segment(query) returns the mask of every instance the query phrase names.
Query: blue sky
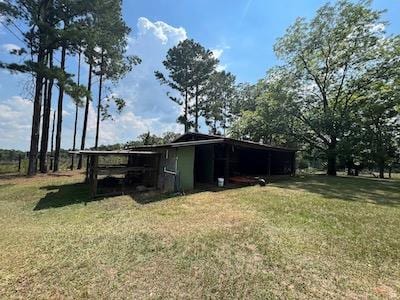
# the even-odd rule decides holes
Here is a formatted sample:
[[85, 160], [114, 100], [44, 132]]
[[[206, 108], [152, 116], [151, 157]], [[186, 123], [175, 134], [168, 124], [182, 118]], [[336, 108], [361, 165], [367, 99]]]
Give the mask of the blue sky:
[[[263, 77], [268, 69], [278, 63], [273, 52], [273, 46], [277, 38], [283, 35], [287, 27], [293, 23], [298, 16], [311, 18], [319, 7], [327, 1], [311, 0], [295, 1], [283, 0], [277, 1], [255, 0], [213, 0], [156, 0], [137, 1], [125, 0], [123, 7], [124, 19], [133, 30], [129, 38], [129, 54], [137, 54], [143, 59], [143, 63], [127, 76], [113, 91], [127, 100], [127, 107], [121, 115], [115, 115], [114, 120], [103, 121], [99, 142], [104, 144], [129, 141], [136, 138], [140, 134], [148, 130], [158, 134], [168, 130], [181, 131], [182, 127], [175, 123], [180, 108], [170, 101], [165, 94], [168, 89], [160, 86], [154, 78], [153, 70], [162, 70], [162, 62], [167, 50], [185, 38], [193, 38], [214, 52], [221, 59], [220, 67], [235, 74], [238, 82], [254, 82]], [[25, 75], [11, 75], [4, 70], [0, 70], [0, 148], [28, 149], [29, 142], [32, 104], [30, 100], [31, 83]], [[377, 9], [388, 9], [383, 18], [390, 22], [386, 32], [393, 34], [400, 34], [400, 1], [390, 0], [375, 0], [372, 6]], [[74, 107], [70, 100], [66, 97], [64, 106], [63, 147], [70, 148], [72, 143], [73, 115]], [[8, 50], [16, 46], [21, 46], [21, 42], [0, 24], [0, 60], [11, 60], [16, 58], [7, 54]], [[93, 105], [89, 115], [89, 127], [88, 146], [93, 144], [95, 117]], [[71, 58], [68, 63], [70, 72], [76, 70], [76, 58]], [[87, 67], [85, 66], [82, 73], [83, 82], [86, 82]], [[206, 132], [207, 128], [203, 125], [201, 130]], [[11, 28], [17, 35], [18, 30]], [[80, 121], [78, 135], [80, 139]]]

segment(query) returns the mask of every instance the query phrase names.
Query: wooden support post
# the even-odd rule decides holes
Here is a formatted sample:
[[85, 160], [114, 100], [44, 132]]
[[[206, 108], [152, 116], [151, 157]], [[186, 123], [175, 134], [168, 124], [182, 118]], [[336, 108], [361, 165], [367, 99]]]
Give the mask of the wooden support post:
[[[89, 156], [86, 156], [86, 168], [85, 183], [88, 183], [90, 181], [89, 178], [90, 174], [89, 176], [90, 163]], [[83, 159], [83, 155], [82, 154], [80, 159]]]
[[94, 198], [96, 197], [97, 193], [97, 189], [98, 181], [97, 183], [98, 167], [98, 156], [96, 155], [91, 155], [90, 158], [89, 176], [89, 180], [91, 188], [91, 197]]
[[156, 157], [155, 169], [154, 174], [154, 183], [156, 190], [158, 187], [159, 178], [160, 166], [160, 162], [161, 158], [159, 153]]
[[291, 171], [291, 175], [294, 176], [295, 176], [296, 170], [296, 152], [293, 152], [292, 158]]
[[227, 184], [229, 179], [230, 173], [230, 145], [225, 145], [225, 158], [224, 173], [225, 183]]
[[267, 157], [268, 161], [268, 167], [267, 174], [269, 178], [271, 175], [271, 151], [268, 151], [268, 159]]
[[92, 174], [92, 156], [89, 156], [88, 154], [87, 159], [86, 177], [86, 183], [89, 183], [91, 191], [92, 192], [93, 177]]
[[98, 182], [97, 178], [98, 174], [98, 155], [94, 156], [93, 173], [93, 184], [94, 196], [92, 197], [96, 197], [97, 193]]
[[18, 172], [22, 171], [21, 170], [21, 162], [22, 158], [20, 154], [18, 157]]

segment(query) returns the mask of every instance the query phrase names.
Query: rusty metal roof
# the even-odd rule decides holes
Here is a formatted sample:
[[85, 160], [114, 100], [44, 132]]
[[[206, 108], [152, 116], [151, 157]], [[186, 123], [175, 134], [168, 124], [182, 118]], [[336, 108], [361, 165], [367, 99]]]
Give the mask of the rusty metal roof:
[[[181, 141], [185, 134], [180, 137], [172, 142], [167, 144], [157, 145], [150, 145], [136, 146], [129, 149], [151, 149], [170, 148], [174, 148], [191, 146], [211, 144], [219, 144], [224, 143], [244, 147], [256, 149], [277, 151], [294, 152], [298, 150], [285, 147], [266, 145], [266, 144], [249, 141], [241, 140], [219, 136], [193, 133], [188, 133], [185, 135], [195, 136], [197, 135], [202, 138], [198, 140], [193, 139], [186, 141]], [[208, 136], [212, 137], [209, 139], [203, 139]]]
[[124, 150], [83, 150], [79, 151], [69, 151], [70, 154], [74, 154], [93, 155], [110, 155], [123, 156], [136, 155], [134, 154], [141, 155], [151, 155], [158, 154], [157, 152], [149, 151], [144, 151]]

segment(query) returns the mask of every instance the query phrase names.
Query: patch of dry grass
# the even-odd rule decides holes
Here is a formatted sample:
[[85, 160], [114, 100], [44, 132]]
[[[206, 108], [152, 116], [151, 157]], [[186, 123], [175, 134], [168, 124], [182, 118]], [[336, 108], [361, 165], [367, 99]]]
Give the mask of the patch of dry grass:
[[315, 177], [297, 178], [272, 184], [266, 187], [250, 187], [214, 192], [203, 192], [142, 205], [129, 195], [87, 202], [88, 188], [79, 183], [83, 179], [80, 174], [71, 176], [42, 176], [37, 178], [0, 180], [0, 261], [0, 295], [5, 298], [216, 298], [220, 299], [243, 298], [397, 298], [400, 294], [400, 181]]

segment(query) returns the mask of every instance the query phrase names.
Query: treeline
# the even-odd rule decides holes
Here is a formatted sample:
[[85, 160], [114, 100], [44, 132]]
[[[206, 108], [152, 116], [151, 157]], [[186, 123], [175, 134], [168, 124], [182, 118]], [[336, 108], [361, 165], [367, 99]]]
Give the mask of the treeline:
[[0, 149], [0, 162], [16, 162], [21, 158], [25, 158], [27, 153], [22, 151], [16, 150]]
[[384, 178], [384, 170], [399, 162], [400, 152], [400, 36], [387, 36], [381, 11], [372, 10], [368, 4], [340, 1], [333, 5], [328, 4], [319, 9], [315, 17], [308, 22], [303, 19], [298, 19], [277, 42], [274, 48], [276, 54], [283, 64], [268, 71], [267, 77], [250, 88], [255, 96], [248, 98], [243, 102], [241, 111], [231, 129], [232, 135], [277, 144], [284, 144], [302, 149], [303, 156], [325, 159], [328, 175], [335, 175], [338, 164], [346, 166], [349, 174], [357, 174], [360, 169], [378, 167], [380, 177]]
[[[132, 148], [137, 146], [150, 145], [160, 145], [169, 143], [178, 138], [181, 134], [168, 131], [163, 133], [160, 135], [153, 134], [149, 132], [138, 135], [137, 139], [124, 143], [120, 143], [105, 145], [100, 145], [96, 147], [98, 148], [92, 147], [88, 149], [93, 150], [101, 150], [105, 151], [116, 150], [122, 150]], [[22, 159], [26, 159], [28, 155], [28, 152], [18, 150], [0, 149], [0, 162], [10, 163], [13, 162], [18, 162], [20, 158]], [[60, 161], [62, 160], [64, 163], [70, 160], [71, 155], [69, 154], [69, 150], [64, 149], [60, 149]]]
[[[33, 104], [32, 126], [29, 158], [28, 175], [35, 175], [38, 168], [37, 163], [39, 159], [39, 169], [43, 174], [49, 170], [48, 161], [49, 140], [51, 140], [50, 150], [55, 161], [51, 167], [52, 171], [58, 171], [61, 147], [64, 96], [69, 95], [76, 107], [73, 140], [73, 149], [77, 149], [77, 126], [80, 108], [84, 108], [80, 149], [85, 149], [86, 142], [89, 107], [94, 97], [93, 84], [98, 80], [97, 103], [97, 115], [95, 144], [97, 148], [99, 135], [100, 121], [110, 117], [110, 104], [114, 105], [116, 110], [120, 111], [124, 107], [125, 103], [123, 99], [116, 97], [109, 91], [105, 95], [105, 87], [108, 82], [114, 83], [131, 70], [133, 65], [140, 63], [140, 59], [134, 56], [126, 56], [127, 37], [130, 31], [122, 17], [121, 0], [6, 0], [0, 2], [0, 14], [8, 28], [16, 28], [22, 36], [24, 47], [11, 53], [23, 58], [30, 57], [30, 59], [19, 63], [8, 63], [0, 62], [0, 67], [32, 75], [35, 82]], [[81, 76], [81, 67], [85, 62], [88, 66], [88, 76], [84, 85]], [[78, 65], [76, 72], [71, 72], [67, 67], [67, 63], [71, 61], [73, 56]], [[50, 134], [51, 110], [56, 112], [53, 116], [54, 123]], [[82, 158], [79, 159], [78, 168], [82, 168]]]
[[181, 134], [168, 131], [160, 135], [152, 134], [149, 131], [138, 136], [136, 140], [129, 141], [125, 143], [120, 143], [109, 145], [102, 145], [98, 146], [97, 150], [120, 150], [132, 148], [137, 146], [150, 145], [159, 145], [166, 144], [171, 142], [180, 136]]
[[379, 177], [384, 177], [384, 170], [400, 162], [400, 37], [387, 35], [385, 31], [385, 22], [382, 18], [382, 11], [374, 11], [368, 2], [353, 3], [348, 1], [338, 1], [335, 5], [327, 4], [320, 8], [312, 20], [298, 19], [275, 44], [274, 50], [282, 64], [269, 70], [266, 77], [253, 85], [247, 84], [235, 85], [232, 74], [216, 71], [218, 60], [207, 50], [191, 40], [184, 41], [169, 51], [164, 63], [169, 72], [167, 76], [156, 71], [156, 78], [176, 91], [170, 98], [184, 108], [178, 122], [183, 123], [186, 131], [199, 129], [198, 117], [203, 116], [212, 133], [221, 133], [218, 128], [234, 137], [300, 149], [300, 156], [312, 160], [324, 160], [328, 175], [336, 175], [338, 166], [346, 166], [349, 174], [356, 174], [363, 168], [379, 168]]

